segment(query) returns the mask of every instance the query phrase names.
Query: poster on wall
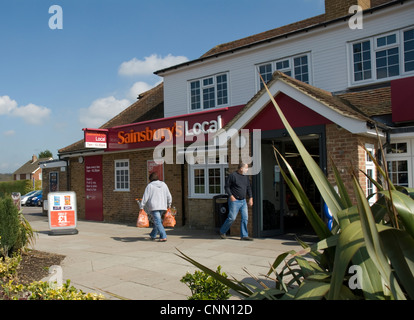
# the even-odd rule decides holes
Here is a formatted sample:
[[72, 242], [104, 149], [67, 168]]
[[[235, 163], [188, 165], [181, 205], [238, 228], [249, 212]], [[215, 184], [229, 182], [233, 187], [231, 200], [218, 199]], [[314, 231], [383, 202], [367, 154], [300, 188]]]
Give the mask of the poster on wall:
[[102, 155], [92, 156], [85, 157], [85, 219], [93, 221], [103, 221], [103, 183], [102, 160]]
[[76, 196], [75, 192], [70, 191], [66, 192], [52, 192], [48, 194], [48, 214], [50, 233], [52, 235], [73, 234], [77, 234], [78, 232], [76, 228], [77, 226], [77, 215]]
[[57, 192], [59, 189], [59, 173], [57, 172], [50, 172], [49, 175], [49, 192]]
[[159, 179], [159, 180], [164, 181], [164, 165], [162, 164], [158, 164], [153, 160], [147, 160], [147, 179], [152, 172], [157, 172]]

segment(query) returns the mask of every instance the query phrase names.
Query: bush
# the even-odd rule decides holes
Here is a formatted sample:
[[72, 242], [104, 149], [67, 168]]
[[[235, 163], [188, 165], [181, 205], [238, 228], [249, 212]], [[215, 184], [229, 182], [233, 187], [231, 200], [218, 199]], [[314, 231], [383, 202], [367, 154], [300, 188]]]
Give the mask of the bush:
[[9, 257], [14, 253], [26, 248], [27, 245], [34, 242], [34, 233], [30, 225], [14, 204], [12, 199], [9, 197], [0, 200], [0, 257]]
[[18, 241], [20, 237], [20, 228], [19, 213], [11, 198], [8, 197], [4, 199], [0, 199], [0, 256], [6, 257], [11, 255], [14, 250], [16, 249], [15, 246]]
[[[192, 296], [188, 297], [188, 300], [227, 300], [230, 296], [228, 287], [215, 279], [204, 272], [198, 271], [193, 274], [187, 273], [180, 281], [186, 284], [190, 289], [192, 293]], [[218, 267], [216, 272], [226, 278], [228, 276], [224, 273], [225, 272], [221, 273], [221, 266]]]
[[[20, 180], [16, 181], [12, 181], [0, 182], [0, 198], [5, 197], [8, 195], [12, 194], [14, 192], [20, 192], [21, 195], [27, 194], [28, 192], [33, 191], [33, 188], [32, 181], [28, 180]], [[41, 189], [41, 184], [40, 186], [41, 181], [36, 181], [35, 184], [35, 188], [36, 190]]]
[[67, 280], [65, 284], [60, 288], [54, 288], [47, 282], [38, 281], [27, 285], [17, 284], [19, 285], [14, 285], [12, 281], [2, 285], [3, 293], [3, 299], [8, 300], [104, 300], [105, 298], [103, 295], [91, 293], [85, 293], [81, 290], [76, 289], [75, 287], [70, 285], [70, 280]]
[[15, 255], [12, 257], [7, 257], [1, 258], [0, 256], [0, 283], [3, 281], [10, 279], [16, 275], [17, 269], [19, 267], [21, 260], [21, 255]]

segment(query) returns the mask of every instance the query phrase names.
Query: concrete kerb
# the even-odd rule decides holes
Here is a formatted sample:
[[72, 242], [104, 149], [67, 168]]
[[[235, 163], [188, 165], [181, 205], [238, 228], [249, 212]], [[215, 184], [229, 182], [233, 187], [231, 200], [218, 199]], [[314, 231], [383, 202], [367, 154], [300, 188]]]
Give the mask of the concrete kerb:
[[213, 230], [195, 230], [184, 227], [167, 229], [168, 242], [162, 243], [149, 239], [150, 228], [142, 229], [127, 225], [86, 221], [78, 221], [77, 229], [80, 233], [73, 235], [60, 235], [50, 236], [47, 217], [30, 221], [32, 227], [38, 235], [34, 249], [47, 252], [61, 254], [66, 256], [61, 265], [63, 272], [63, 280], [70, 279], [72, 285], [85, 292], [102, 293], [109, 299], [158, 300], [186, 300], [191, 293], [189, 288], [179, 280], [188, 272], [193, 273], [197, 268], [178, 256], [177, 248], [190, 257], [214, 270], [220, 265], [223, 271], [239, 280], [255, 283], [242, 268], [246, 268], [251, 275], [259, 276], [268, 272], [269, 266], [278, 255], [289, 250], [301, 250], [297, 242], [274, 238], [256, 239], [252, 242], [240, 241], [238, 237], [231, 237], [223, 241]]

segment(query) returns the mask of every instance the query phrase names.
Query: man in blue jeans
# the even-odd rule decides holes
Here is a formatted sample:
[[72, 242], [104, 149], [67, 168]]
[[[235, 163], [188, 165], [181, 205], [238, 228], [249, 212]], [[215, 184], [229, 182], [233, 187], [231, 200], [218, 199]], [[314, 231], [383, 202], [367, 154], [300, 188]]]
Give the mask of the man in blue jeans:
[[144, 192], [141, 203], [141, 208], [148, 207], [149, 213], [153, 216], [154, 220], [154, 227], [150, 235], [151, 240], [155, 240], [158, 234], [160, 235], [160, 242], [167, 242], [167, 236], [164, 228], [162, 222], [162, 214], [166, 212], [167, 209], [171, 207], [172, 197], [168, 187], [164, 182], [159, 180], [157, 172], [152, 172], [149, 177], [150, 182], [147, 186]]
[[[248, 235], [247, 225], [248, 221], [248, 209], [246, 205], [253, 206], [252, 191], [249, 178], [246, 174], [248, 170], [248, 165], [244, 163], [240, 163], [238, 166], [238, 170], [230, 174], [226, 180], [225, 186], [225, 190], [228, 196], [229, 212], [228, 217], [225, 221], [220, 229], [220, 236], [222, 239], [226, 239], [226, 234], [237, 217], [239, 210], [241, 213], [241, 240], [253, 241]], [[248, 198], [248, 204], [246, 201], [246, 194]]]

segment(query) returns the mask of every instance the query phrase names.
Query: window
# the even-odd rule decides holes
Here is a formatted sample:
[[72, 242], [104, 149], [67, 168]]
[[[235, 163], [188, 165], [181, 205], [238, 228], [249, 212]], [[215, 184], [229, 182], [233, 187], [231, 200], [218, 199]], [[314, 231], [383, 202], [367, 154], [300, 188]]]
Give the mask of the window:
[[414, 29], [411, 29], [394, 32], [389, 34], [377, 36], [357, 42], [351, 44], [352, 60], [352, 83], [357, 84], [355, 83], [379, 80], [397, 77], [404, 73], [410, 72], [414, 71]]
[[[195, 198], [210, 198], [216, 195], [224, 193], [225, 180], [228, 175], [228, 164], [219, 164], [217, 160], [208, 158], [208, 164], [203, 161], [198, 161], [197, 160], [198, 164], [190, 165], [189, 168], [189, 189], [190, 197]], [[203, 164], [199, 164], [200, 162]]]
[[376, 38], [376, 49], [377, 47], [376, 56], [376, 67], [377, 79], [387, 78], [400, 75], [399, 58], [399, 50], [397, 40], [397, 34], [392, 34], [390, 35]]
[[306, 83], [309, 83], [308, 61], [308, 58], [306, 55], [300, 57], [294, 58], [294, 76], [296, 79]]
[[[273, 73], [276, 71], [280, 71], [284, 73], [289, 76], [306, 83], [310, 83], [309, 66], [309, 57], [310, 56], [307, 54], [295, 56], [285, 58], [264, 64], [258, 66], [258, 71], [262, 77], [267, 84], [272, 78]], [[261, 89], [263, 88], [263, 84], [259, 76], [259, 82], [258, 88]]]
[[223, 107], [229, 104], [228, 89], [228, 74], [220, 74], [218, 75], [204, 78], [192, 81], [190, 81], [190, 107], [191, 111], [205, 110], [217, 107]]
[[404, 70], [405, 72], [414, 71], [414, 29], [410, 29], [412, 30], [405, 31], [404, 34]]
[[388, 173], [392, 183], [396, 185], [408, 187], [408, 161], [406, 160], [397, 160], [395, 161], [387, 161], [387, 165]]
[[370, 47], [371, 49], [370, 41], [364, 41], [366, 42], [358, 43], [353, 45], [354, 72], [354, 81], [358, 81], [362, 80], [371, 79], [372, 76], [371, 71], [371, 52]]
[[[376, 190], [375, 186], [371, 179], [375, 180], [376, 180], [377, 175], [376, 174], [375, 165], [371, 157], [375, 157], [375, 152], [374, 145], [372, 144], [366, 144], [365, 147], [367, 151], [366, 158], [366, 176], [367, 174], [366, 183], [366, 196], [369, 197], [369, 202], [371, 206], [374, 202], [375, 202], [377, 198], [375, 194]], [[371, 178], [370, 180], [369, 177]]]
[[130, 186], [129, 185], [129, 180], [130, 182], [129, 175], [129, 160], [115, 160], [115, 191], [129, 191]]
[[414, 172], [413, 174], [414, 156], [413, 150], [414, 144], [414, 139], [409, 140], [399, 141], [390, 143], [386, 150], [386, 159], [388, 174], [392, 183], [399, 186], [408, 187], [413, 187], [413, 182]]
[[[259, 72], [263, 80], [266, 84], [272, 79], [272, 64], [268, 63], [270, 64], [267, 64], [259, 66]], [[260, 78], [260, 88], [261, 90], [264, 86], [263, 83]]]

